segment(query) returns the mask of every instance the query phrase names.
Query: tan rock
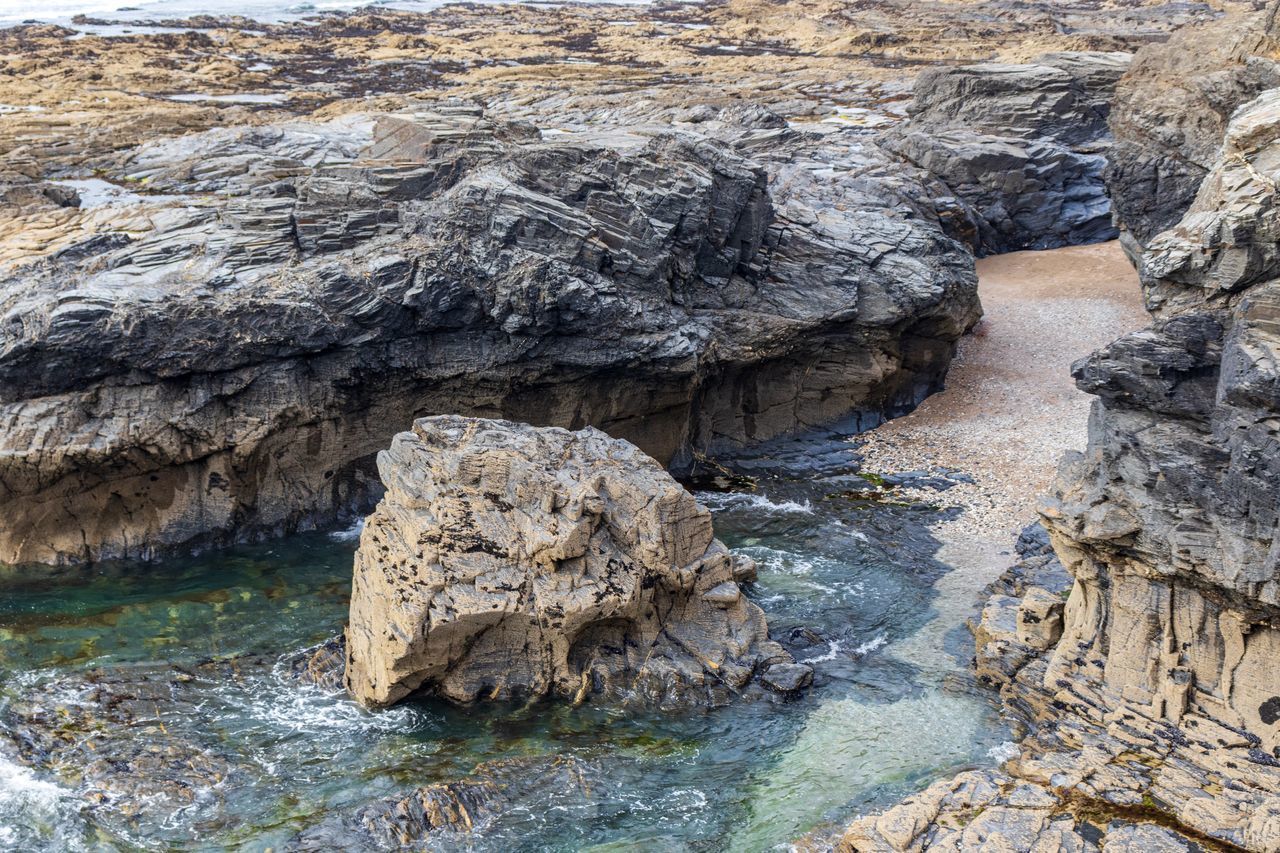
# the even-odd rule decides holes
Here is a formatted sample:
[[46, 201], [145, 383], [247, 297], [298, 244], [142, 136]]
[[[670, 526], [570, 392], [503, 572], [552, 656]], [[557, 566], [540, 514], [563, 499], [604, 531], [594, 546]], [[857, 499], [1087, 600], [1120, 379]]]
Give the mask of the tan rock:
[[347, 688], [362, 703], [383, 707], [421, 689], [458, 701], [552, 695], [581, 700], [594, 692], [641, 698], [664, 704], [724, 699], [746, 687], [756, 673], [792, 660], [768, 635], [763, 612], [743, 596], [734, 576], [736, 560], [713, 535], [710, 515], [654, 461], [631, 444], [590, 428], [578, 432], [445, 415], [420, 420], [379, 456], [379, 470], [388, 491], [364, 529], [356, 559], [348, 642]]

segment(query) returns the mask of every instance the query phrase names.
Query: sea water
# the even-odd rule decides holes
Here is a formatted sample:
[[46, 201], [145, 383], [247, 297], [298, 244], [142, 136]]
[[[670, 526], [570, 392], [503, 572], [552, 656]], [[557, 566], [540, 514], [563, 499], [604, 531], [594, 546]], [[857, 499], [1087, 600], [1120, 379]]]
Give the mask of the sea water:
[[[385, 711], [367, 712], [341, 694], [291, 681], [285, 663], [297, 651], [336, 635], [345, 619], [357, 527], [148, 565], [118, 563], [90, 570], [10, 569], [0, 573], [0, 848], [35, 850], [167, 848], [278, 849], [318, 822], [435, 782], [456, 781], [497, 761], [561, 757], [575, 761], [575, 783], [531, 783], [473, 833], [439, 838], [432, 850], [769, 850], [904, 795], [964, 766], [993, 763], [1007, 737], [988, 697], [972, 688], [957, 622], [939, 625], [940, 613], [963, 612], [965, 607], [937, 607], [935, 582], [947, 574], [929, 530], [938, 513], [927, 507], [902, 507], [867, 499], [845, 472], [789, 471], [785, 465], [759, 478], [750, 491], [700, 491], [697, 497], [713, 511], [718, 537], [759, 562], [760, 578], [747, 592], [767, 613], [773, 635], [816, 671], [816, 685], [799, 699], [742, 701], [715, 710], [663, 715], [553, 701], [462, 709], [432, 700], [410, 701]], [[23, 755], [19, 707], [40, 700], [81, 722], [98, 713], [92, 679], [156, 678], [181, 678], [182, 702], [156, 701], [137, 722], [136, 744], [206, 758], [223, 770], [198, 783], [183, 807], [150, 808], [143, 797], [93, 802], [77, 767], [56, 756]], [[207, 675], [209, 662], [229, 662], [223, 676]], [[69, 742], [95, 735], [67, 724]], [[269, 665], [238, 665], [255, 654]]]

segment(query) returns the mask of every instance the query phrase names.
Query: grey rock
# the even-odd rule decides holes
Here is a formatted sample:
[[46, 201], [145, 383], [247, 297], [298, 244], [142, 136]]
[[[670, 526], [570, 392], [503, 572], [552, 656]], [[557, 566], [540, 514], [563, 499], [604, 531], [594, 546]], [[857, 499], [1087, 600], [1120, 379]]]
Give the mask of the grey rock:
[[1047, 248], [1101, 241], [1115, 236], [1102, 177], [1110, 138], [1107, 123], [1111, 93], [1130, 62], [1128, 53], [1061, 53], [1044, 55], [1030, 65], [989, 64], [929, 69], [918, 77], [909, 121], [886, 135], [884, 145], [939, 178], [957, 204], [948, 226], [980, 255], [1032, 248]]
[[671, 465], [862, 412], [868, 422], [908, 409], [941, 383], [956, 340], [979, 316], [972, 257], [943, 230], [932, 179], [853, 135], [808, 135], [780, 128], [757, 109], [735, 118], [751, 124], [752, 145], [738, 146], [733, 137], [612, 128], [543, 140], [530, 125], [490, 121], [473, 105], [443, 103], [422, 111], [214, 131], [150, 143], [121, 156], [120, 179], [157, 192], [108, 211], [126, 241], [90, 244], [74, 218], [47, 250], [0, 271], [0, 422], [5, 426], [0, 465], [0, 560], [58, 562], [156, 556], [170, 551], [266, 537], [325, 524], [377, 498], [372, 456], [417, 416], [455, 411], [578, 428], [588, 423], [630, 440]]
[[813, 668], [807, 665], [796, 663], [781, 663], [770, 666], [761, 677], [761, 681], [766, 687], [781, 693], [793, 693], [811, 685], [813, 680]]
[[1130, 69], [1118, 85], [1110, 123], [1115, 142], [1109, 154], [1105, 178], [1119, 224], [1135, 253], [1156, 235], [1177, 224], [1192, 203], [1203, 179], [1215, 165], [1225, 129], [1234, 110], [1268, 89], [1280, 86], [1280, 31], [1277, 27], [1277, 4], [1272, 0], [1263, 10], [1247, 14], [1237, 13], [1215, 23], [1176, 31], [1166, 43], [1147, 45], [1138, 51]]

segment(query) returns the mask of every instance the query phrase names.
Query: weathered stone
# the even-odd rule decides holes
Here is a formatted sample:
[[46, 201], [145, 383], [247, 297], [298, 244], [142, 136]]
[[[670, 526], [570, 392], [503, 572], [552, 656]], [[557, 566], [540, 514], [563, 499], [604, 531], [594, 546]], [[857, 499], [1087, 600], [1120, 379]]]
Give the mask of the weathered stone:
[[1055, 645], [1062, 633], [1062, 617], [1064, 606], [1064, 599], [1060, 596], [1043, 589], [1036, 587], [1029, 590], [1018, 604], [1016, 633], [1018, 641], [1038, 650], [1045, 650]]
[[330, 816], [292, 838], [283, 848], [291, 852], [369, 849], [419, 849], [457, 841], [484, 828], [495, 816], [535, 794], [559, 798], [575, 792], [587, 798], [584, 763], [572, 757], [555, 756], [505, 759], [484, 762], [463, 780], [425, 785], [402, 795], [368, 803], [350, 813]]
[[40, 250], [0, 266], [0, 423], [4, 424], [0, 469], [0, 562], [58, 562], [154, 556], [178, 549], [265, 537], [310, 528], [371, 505], [377, 492], [372, 455], [417, 416], [455, 412], [578, 428], [588, 423], [633, 441], [664, 463], [684, 464], [694, 453], [725, 450], [824, 422], [872, 423], [908, 408], [940, 385], [956, 340], [979, 316], [972, 258], [944, 233], [926, 175], [890, 158], [869, 140], [727, 124], [710, 137], [687, 128], [609, 128], [543, 139], [530, 125], [490, 120], [473, 104], [445, 102], [430, 109], [209, 132], [153, 141], [123, 153], [114, 179], [161, 194], [128, 194], [120, 204], [67, 210]]
[[813, 681], [813, 668], [807, 665], [796, 663], [779, 663], [768, 667], [761, 677], [762, 683], [767, 687], [778, 692], [785, 693], [795, 692], [811, 685]]
[[442, 415], [417, 421], [412, 432], [400, 433], [377, 461], [387, 492], [363, 530], [355, 564], [346, 673], [347, 688], [360, 702], [382, 707], [420, 690], [458, 701], [552, 695], [579, 700], [600, 692], [665, 704], [724, 699], [744, 689], [757, 672], [792, 659], [769, 636], [762, 611], [743, 597], [733, 577], [733, 556], [713, 536], [711, 516], [654, 461], [631, 444], [589, 428], [578, 432]]
[[909, 121], [886, 134], [884, 145], [940, 179], [959, 206], [948, 227], [981, 255], [1028, 248], [1046, 248], [1108, 240], [1115, 235], [1102, 176], [1110, 135], [1106, 123], [1111, 92], [1129, 63], [1128, 53], [1062, 53], [1044, 55], [1031, 65], [989, 64], [929, 69], [918, 77]]
[[1227, 123], [1235, 109], [1270, 88], [1280, 86], [1280, 35], [1276, 18], [1278, 7], [1274, 0], [1264, 10], [1248, 14], [1237, 13], [1215, 23], [1177, 31], [1166, 43], [1149, 45], [1138, 51], [1126, 76], [1119, 82], [1109, 124], [1116, 140], [1109, 153], [1105, 177], [1115, 212], [1131, 250], [1135, 253], [1153, 237], [1178, 223], [1193, 201], [1201, 182], [1214, 166]]

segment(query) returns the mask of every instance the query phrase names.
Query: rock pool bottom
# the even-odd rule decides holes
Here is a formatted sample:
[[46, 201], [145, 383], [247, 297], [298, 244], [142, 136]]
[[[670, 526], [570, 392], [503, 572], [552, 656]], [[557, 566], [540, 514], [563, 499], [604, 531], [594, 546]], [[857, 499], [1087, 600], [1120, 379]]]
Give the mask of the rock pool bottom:
[[939, 514], [926, 508], [892, 506], [871, 499], [874, 490], [840, 466], [835, 471], [764, 475], [756, 493], [703, 493], [722, 539], [759, 560], [761, 580], [749, 594], [767, 611], [774, 635], [818, 672], [815, 687], [801, 700], [745, 702], [704, 713], [669, 716], [554, 703], [461, 709], [425, 700], [370, 714], [337, 693], [297, 683], [288, 665], [299, 650], [335, 634], [345, 618], [355, 532], [310, 535], [153, 566], [117, 565], [90, 573], [6, 570], [0, 583], [0, 848], [65, 850], [182, 847], [250, 850], [368, 846], [351, 822], [361, 806], [470, 776], [506, 788], [502, 809], [475, 815], [473, 833], [436, 836], [431, 849], [502, 850], [767, 850], [838, 819], [896, 798], [962, 766], [990, 763], [1007, 737], [988, 698], [970, 686], [959, 606], [936, 607], [934, 583], [945, 571], [927, 527]]

